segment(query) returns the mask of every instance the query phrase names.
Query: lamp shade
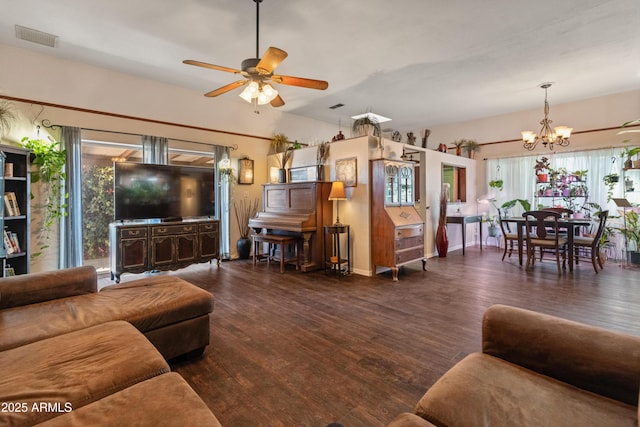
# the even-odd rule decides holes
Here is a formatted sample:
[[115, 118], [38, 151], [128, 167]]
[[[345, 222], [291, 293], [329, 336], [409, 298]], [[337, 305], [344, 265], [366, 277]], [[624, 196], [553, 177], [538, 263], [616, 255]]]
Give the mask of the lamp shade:
[[329, 197], [328, 196], [328, 200], [347, 200], [345, 189], [344, 182], [340, 181], [333, 181], [332, 184]]

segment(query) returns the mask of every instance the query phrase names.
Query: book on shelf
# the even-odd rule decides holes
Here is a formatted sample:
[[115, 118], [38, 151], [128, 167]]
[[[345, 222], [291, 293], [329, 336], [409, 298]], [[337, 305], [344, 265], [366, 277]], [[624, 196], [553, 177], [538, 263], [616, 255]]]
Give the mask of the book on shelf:
[[13, 232], [10, 233], [10, 238], [15, 249], [16, 249], [16, 253], [18, 253], [22, 252], [19, 241], [17, 233]]
[[8, 216], [17, 216], [21, 215], [21, 214], [15, 193], [13, 192], [5, 192], [4, 197], [5, 207], [5, 211]]
[[5, 229], [3, 232], [3, 239], [5, 248], [8, 255], [12, 254], [17, 252], [14, 244], [10, 236], [10, 232]]

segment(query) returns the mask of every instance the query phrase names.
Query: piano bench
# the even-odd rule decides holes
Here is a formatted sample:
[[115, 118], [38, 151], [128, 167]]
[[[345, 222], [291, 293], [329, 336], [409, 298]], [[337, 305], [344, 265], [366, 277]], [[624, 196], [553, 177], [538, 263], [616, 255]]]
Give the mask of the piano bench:
[[[275, 250], [277, 246], [280, 246], [280, 272], [284, 273], [284, 264], [295, 260], [296, 266], [296, 270], [300, 269], [300, 251], [301, 238], [294, 236], [290, 236], [270, 234], [256, 234], [252, 236], [253, 238], [254, 251], [253, 254], [253, 264], [255, 265], [258, 259], [266, 258], [268, 262], [274, 259]], [[286, 259], [286, 245], [294, 245], [295, 251], [295, 258]], [[268, 252], [266, 255], [261, 254], [260, 248], [262, 243], [266, 243], [269, 245]]]

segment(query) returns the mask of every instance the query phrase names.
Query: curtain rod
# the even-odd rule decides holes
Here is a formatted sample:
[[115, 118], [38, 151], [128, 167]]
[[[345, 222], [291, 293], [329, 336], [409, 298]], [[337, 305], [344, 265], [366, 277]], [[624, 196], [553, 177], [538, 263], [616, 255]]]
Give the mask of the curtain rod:
[[515, 155], [500, 157], [483, 158], [484, 161], [491, 160], [509, 159], [513, 158], [528, 157], [537, 157], [546, 153], [550, 156], [558, 154], [585, 152], [601, 150], [613, 149], [617, 149], [624, 148], [624, 146], [609, 146], [605, 147], [590, 148], [582, 149], [557, 151], [541, 152], [535, 154], [531, 154]]
[[[207, 145], [212, 146], [218, 146], [228, 148], [232, 150], [238, 150], [238, 144], [229, 145], [213, 144], [209, 144], [204, 142], [196, 141], [174, 138], [167, 137], [167, 140], [171, 140], [175, 141], [191, 143]], [[82, 130], [98, 132], [119, 134], [123, 135], [136, 136], [144, 136], [144, 135], [136, 133], [98, 129], [89, 128], [81, 127]], [[59, 125], [50, 125], [50, 122], [44, 118], [43, 122], [43, 126], [48, 127], [59, 127]], [[49, 125], [44, 125], [45, 119]]]
[[[0, 94], [0, 99], [4, 99], [12, 101], [35, 104], [56, 108], [93, 114], [125, 119], [172, 126], [190, 129], [224, 134], [228, 135], [237, 136], [270, 141], [272, 137], [264, 137], [260, 136], [227, 131], [185, 124], [146, 118], [133, 116], [90, 109], [34, 100], [3, 95]], [[101, 130], [101, 131], [110, 132], [112, 131]], [[93, 129], [85, 129], [88, 130], [95, 130]]]

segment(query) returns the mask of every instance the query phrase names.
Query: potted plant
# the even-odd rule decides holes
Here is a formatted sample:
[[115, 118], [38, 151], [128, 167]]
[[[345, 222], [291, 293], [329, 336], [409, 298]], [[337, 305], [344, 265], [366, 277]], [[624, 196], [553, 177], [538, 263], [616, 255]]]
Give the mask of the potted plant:
[[629, 255], [629, 261], [633, 264], [640, 264], [640, 224], [639, 215], [634, 209], [630, 209], [623, 213], [623, 224], [619, 227], [615, 227], [625, 238], [627, 245], [632, 244], [632, 249], [629, 251], [629, 246], [627, 247]]
[[619, 174], [615, 173], [611, 173], [604, 176], [603, 179], [604, 182], [607, 187], [607, 202], [611, 201], [613, 194], [613, 189], [616, 183], [619, 182]]
[[4, 134], [8, 133], [11, 127], [13, 120], [15, 120], [15, 117], [13, 113], [13, 105], [7, 102], [3, 101], [0, 104], [0, 139]]
[[254, 217], [258, 211], [258, 199], [254, 199], [250, 200], [245, 198], [245, 199], [234, 200], [233, 205], [238, 227], [240, 237], [237, 242], [237, 251], [240, 259], [248, 259], [250, 254], [251, 246], [251, 241], [249, 238], [251, 231], [251, 229], [248, 224], [250, 219]]
[[488, 237], [496, 237], [500, 236], [498, 219], [495, 215], [493, 216], [482, 219], [484, 220], [482, 221], [488, 223]]
[[465, 144], [466, 140], [462, 139], [460, 140], [455, 140], [453, 143], [456, 153], [457, 156], [461, 156], [462, 154], [463, 145]]
[[489, 187], [497, 189], [498, 191], [502, 191], [503, 189], [503, 184], [504, 184], [502, 179], [496, 179], [498, 180], [493, 180], [489, 182]]
[[586, 181], [586, 176], [588, 172], [588, 170], [579, 170], [572, 172], [572, 176], [574, 176], [576, 181], [582, 182]]
[[41, 182], [44, 187], [45, 200], [36, 207], [42, 208], [42, 226], [38, 238], [40, 245], [40, 251], [34, 251], [31, 257], [38, 257], [49, 245], [52, 226], [61, 218], [67, 215], [66, 211], [67, 205], [64, 201], [69, 195], [64, 193], [64, 181], [66, 177], [65, 169], [66, 157], [66, 151], [61, 146], [60, 142], [46, 142], [40, 139], [31, 139], [24, 137], [21, 141], [22, 146], [31, 151], [31, 164], [34, 168], [31, 172], [31, 183]]
[[548, 182], [549, 178], [548, 173], [551, 171], [549, 159], [546, 157], [542, 157], [541, 159], [537, 159], [534, 168], [535, 172], [537, 176], [537, 182]]
[[480, 144], [478, 143], [474, 140], [463, 140], [465, 141], [463, 146], [464, 150], [468, 153], [468, 157], [471, 159], [475, 159], [475, 152], [479, 152], [480, 150]]
[[368, 115], [364, 116], [354, 120], [352, 127], [352, 131], [355, 137], [368, 135], [377, 136], [381, 136], [381, 128], [379, 122], [373, 118]]
[[281, 133], [277, 133], [272, 138], [270, 146], [270, 150], [271, 154], [276, 154], [276, 159], [279, 167], [278, 182], [282, 183], [286, 182], [286, 166], [293, 156], [294, 145], [290, 142], [285, 134]]
[[640, 168], [640, 160], [636, 159], [636, 160], [632, 159], [633, 156], [640, 154], [640, 147], [636, 147], [632, 148], [628, 148], [623, 151], [623, 157], [626, 157], [624, 164], [625, 169], [636, 169]]

